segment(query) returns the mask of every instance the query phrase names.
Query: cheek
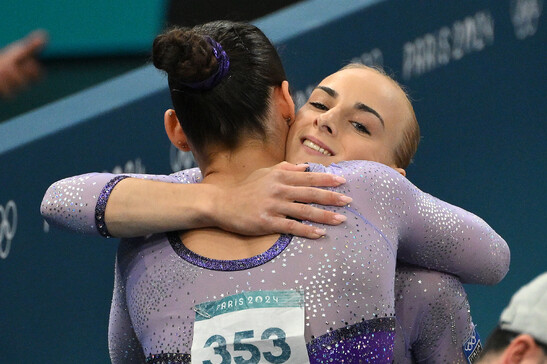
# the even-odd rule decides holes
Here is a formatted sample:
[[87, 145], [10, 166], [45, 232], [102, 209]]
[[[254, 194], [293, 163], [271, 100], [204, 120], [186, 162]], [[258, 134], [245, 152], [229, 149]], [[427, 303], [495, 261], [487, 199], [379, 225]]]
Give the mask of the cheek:
[[298, 149], [297, 148], [298, 139], [295, 126], [296, 122], [293, 124], [289, 130], [285, 147], [285, 160], [291, 163], [297, 163], [294, 158], [295, 158], [295, 153]]
[[356, 140], [348, 141], [344, 144], [347, 146], [344, 151], [344, 160], [365, 160], [377, 162], [382, 163], [386, 163], [386, 154], [384, 150], [385, 148], [382, 144], [370, 141], [363, 141], [361, 138]]
[[289, 130], [287, 137], [286, 148], [289, 149], [290, 149], [297, 139], [297, 132], [296, 128], [293, 123], [293, 125]]
[[290, 126], [288, 134], [287, 145], [294, 144], [298, 144], [299, 142], [299, 138], [302, 133], [303, 129], [305, 129], [307, 124], [306, 122], [306, 118], [304, 118], [297, 116], [295, 121]]
[[295, 120], [291, 126], [291, 129], [300, 129], [308, 126], [313, 123], [318, 113], [308, 109], [303, 110], [301, 109], [296, 113]]

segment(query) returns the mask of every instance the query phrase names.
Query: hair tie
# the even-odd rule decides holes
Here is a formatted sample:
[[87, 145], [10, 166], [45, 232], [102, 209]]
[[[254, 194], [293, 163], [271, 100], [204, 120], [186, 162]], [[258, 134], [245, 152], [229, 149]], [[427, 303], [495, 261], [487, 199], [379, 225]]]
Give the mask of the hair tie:
[[[213, 53], [217, 61], [218, 67], [217, 71], [212, 75], [208, 78], [202, 81], [198, 82], [191, 83], [179, 82], [177, 81], [173, 82], [173, 86], [181, 86], [192, 89], [202, 91], [209, 90], [213, 88], [221, 82], [224, 77], [228, 74], [229, 70], [230, 61], [228, 56], [219, 43], [215, 41], [211, 38], [207, 36], [206, 39], [209, 44], [213, 47]], [[172, 91], [180, 91], [174, 88], [173, 87]]]

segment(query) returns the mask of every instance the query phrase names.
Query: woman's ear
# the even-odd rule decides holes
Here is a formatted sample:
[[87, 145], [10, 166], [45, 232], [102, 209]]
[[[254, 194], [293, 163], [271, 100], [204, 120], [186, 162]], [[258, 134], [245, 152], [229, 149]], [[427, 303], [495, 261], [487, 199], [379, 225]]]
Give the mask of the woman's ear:
[[396, 167], [391, 167], [394, 169], [398, 172], [404, 177], [406, 177], [406, 170], [402, 168]]
[[294, 123], [295, 117], [295, 105], [293, 100], [290, 94], [290, 90], [288, 81], [282, 81], [281, 90], [281, 106], [280, 104], [282, 114], [287, 121], [289, 126]]
[[164, 117], [164, 122], [165, 130], [172, 144], [177, 148], [182, 151], [186, 152], [191, 151], [187, 138], [181, 126], [174, 110], [170, 109], [165, 112]]

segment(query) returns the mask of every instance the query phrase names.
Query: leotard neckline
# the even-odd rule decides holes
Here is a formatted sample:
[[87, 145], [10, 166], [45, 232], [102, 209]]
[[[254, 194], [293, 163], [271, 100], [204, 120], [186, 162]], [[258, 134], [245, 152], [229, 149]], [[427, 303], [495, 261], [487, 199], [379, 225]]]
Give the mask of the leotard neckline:
[[166, 234], [169, 242], [176, 253], [183, 259], [194, 265], [211, 270], [224, 271], [235, 271], [247, 269], [259, 266], [277, 257], [288, 245], [292, 239], [292, 235], [282, 234], [272, 246], [262, 253], [252, 257], [236, 260], [221, 260], [209, 258], [203, 256], [195, 253], [186, 247], [180, 238], [178, 232], [170, 232]]

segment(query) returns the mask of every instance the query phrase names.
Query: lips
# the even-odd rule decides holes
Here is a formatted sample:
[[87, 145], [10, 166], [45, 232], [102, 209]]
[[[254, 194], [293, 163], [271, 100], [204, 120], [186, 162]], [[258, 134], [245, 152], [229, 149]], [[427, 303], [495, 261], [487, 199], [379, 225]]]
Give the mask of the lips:
[[316, 139], [309, 137], [304, 137], [302, 140], [302, 144], [305, 146], [326, 156], [333, 156], [334, 154], [329, 148], [322, 143]]

